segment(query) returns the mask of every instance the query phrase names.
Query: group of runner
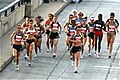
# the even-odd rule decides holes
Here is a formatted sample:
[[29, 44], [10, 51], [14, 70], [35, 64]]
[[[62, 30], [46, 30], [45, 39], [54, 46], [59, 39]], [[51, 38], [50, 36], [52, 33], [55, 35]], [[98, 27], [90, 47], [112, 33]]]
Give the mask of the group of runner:
[[[35, 19], [35, 21], [32, 21], [34, 20], [28, 17], [26, 17], [26, 19], [24, 23], [21, 25], [20, 23], [17, 27], [17, 31], [14, 31], [10, 36], [10, 43], [13, 47], [13, 63], [14, 61], [16, 65], [16, 69], [19, 70], [19, 63], [21, 51], [22, 47], [23, 49], [22, 45], [24, 42], [24, 47], [26, 50], [25, 59], [28, 59], [29, 61], [29, 66], [31, 66], [33, 51], [34, 45], [35, 47], [35, 54], [36, 52], [35, 57], [39, 56], [38, 55], [38, 48], [40, 53], [41, 51], [42, 35], [45, 31], [46, 33], [46, 43], [48, 50], [47, 48], [47, 52], [51, 51], [49, 49], [49, 43], [51, 43], [51, 49], [53, 54], [53, 58], [55, 58], [56, 57], [57, 47], [59, 35], [61, 32], [61, 27], [58, 21], [57, 22], [58, 17], [51, 14], [48, 14], [48, 19], [45, 23], [45, 28], [41, 23], [41, 17], [39, 16], [38, 15]], [[14, 36], [14, 41], [13, 39]], [[28, 58], [29, 56], [29, 60]]]
[[[71, 58], [75, 66], [75, 73], [79, 72], [78, 71], [78, 66], [80, 58], [83, 58], [84, 48], [84, 47], [86, 44], [88, 38], [88, 56], [92, 56], [91, 51], [94, 47], [95, 49], [94, 57], [99, 58], [100, 53], [101, 49], [101, 44], [103, 36], [103, 31], [107, 32], [107, 37], [106, 35], [107, 40], [107, 44], [108, 54], [109, 54], [108, 58], [111, 58], [112, 54], [112, 49], [115, 38], [116, 32], [118, 32], [118, 28], [119, 24], [117, 20], [117, 19], [113, 18], [115, 17], [115, 15], [112, 11], [110, 14], [110, 17], [105, 23], [102, 19], [102, 14], [99, 14], [98, 16], [98, 20], [95, 20], [93, 16], [89, 18], [91, 19], [87, 22], [87, 17], [84, 17], [84, 16], [83, 12], [77, 12], [76, 10], [72, 10], [74, 11], [70, 14], [68, 19], [64, 26], [64, 30], [66, 34], [66, 44], [68, 48], [70, 51]], [[46, 33], [46, 38], [47, 52], [52, 51], [54, 59], [56, 56], [58, 42], [59, 38], [59, 34], [61, 34], [61, 28], [62, 28], [58, 21], [58, 17], [53, 15], [50, 13], [49, 15], [48, 13], [48, 18], [44, 25], [41, 24], [41, 17], [39, 16], [36, 17], [34, 22], [32, 18], [27, 17], [25, 21], [21, 26], [20, 23], [17, 27], [17, 31], [14, 31], [10, 36], [10, 43], [13, 47], [13, 56], [14, 60], [12, 60], [16, 62], [16, 68], [18, 71], [19, 67], [20, 57], [22, 46], [22, 44], [23, 42], [26, 50], [25, 59], [28, 59], [29, 61], [29, 66], [31, 66], [33, 51], [34, 45], [35, 47], [35, 57], [39, 56], [38, 55], [38, 48], [40, 53], [41, 51], [42, 35], [45, 31]], [[11, 39], [14, 37], [14, 40]], [[29, 56], [29, 60], [28, 58]]]
[[73, 62], [71, 63], [75, 64], [75, 73], [79, 72], [78, 71], [78, 66], [80, 57], [81, 59], [83, 58], [84, 48], [88, 38], [88, 56], [92, 56], [91, 51], [94, 47], [94, 57], [99, 58], [100, 58], [101, 47], [101, 43], [103, 38], [103, 32], [104, 30], [107, 34], [106, 39], [107, 43], [108, 57], [109, 58], [111, 58], [112, 54], [113, 43], [114, 43], [116, 32], [118, 32], [118, 28], [119, 24], [117, 19], [115, 19], [115, 15], [112, 11], [110, 14], [110, 16], [106, 22], [105, 23], [102, 19], [103, 15], [101, 14], [98, 15], [98, 19], [96, 21], [95, 18], [93, 16], [89, 18], [91, 19], [87, 22], [87, 17], [84, 17], [84, 16], [83, 12], [78, 12], [75, 10], [73, 10], [73, 13], [69, 15], [68, 21], [66, 22], [64, 26], [64, 30], [67, 36], [66, 37], [66, 45], [68, 46], [68, 50], [70, 49], [71, 60], [72, 58]]

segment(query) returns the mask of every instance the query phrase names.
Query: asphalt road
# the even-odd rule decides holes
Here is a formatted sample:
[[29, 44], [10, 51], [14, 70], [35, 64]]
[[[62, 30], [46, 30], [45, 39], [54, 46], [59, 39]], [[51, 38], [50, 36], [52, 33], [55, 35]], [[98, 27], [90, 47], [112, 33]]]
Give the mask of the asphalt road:
[[[41, 54], [40, 52], [38, 58], [33, 58], [32, 67], [29, 67], [28, 65], [28, 61], [25, 61], [24, 58], [25, 50], [22, 52], [21, 57], [20, 69], [21, 70], [17, 71], [13, 68], [15, 68], [14, 64], [10, 63], [0, 74], [0, 75], [3, 80], [6, 79], [13, 79], [24, 80], [28, 79], [49, 80], [120, 80], [120, 48], [119, 50], [120, 44], [120, 33], [117, 33], [115, 42], [113, 48], [113, 55], [111, 59], [108, 59], [108, 56], [106, 46], [106, 41], [105, 36], [106, 38], [106, 34], [104, 31], [104, 37], [102, 41], [102, 48], [101, 52], [100, 59], [97, 59], [93, 57], [88, 57], [87, 53], [88, 55], [87, 43], [85, 47], [84, 58], [80, 60], [79, 71], [78, 69], [78, 74], [75, 74], [74, 71], [74, 67], [72, 67], [71, 62], [71, 61], [69, 58], [69, 51], [67, 51], [65, 43], [65, 34], [63, 31], [62, 34], [60, 36], [58, 47], [57, 56], [54, 60], [52, 57], [52, 53], [50, 52], [48, 53], [46, 52], [45, 37], [43, 37], [42, 50]], [[80, 10], [84, 12], [86, 16], [94, 16], [97, 20], [97, 15], [102, 12], [104, 19], [102, 20], [106, 21], [109, 17], [109, 13], [111, 12], [115, 12], [116, 16], [117, 19], [120, 20], [120, 10], [119, 5], [120, 7], [120, 1], [116, 0], [83, 0], [83, 2], [79, 4], [71, 4], [66, 7], [59, 15], [59, 21], [62, 26], [65, 21], [66, 21], [68, 16], [73, 9], [77, 9], [79, 12]], [[36, 52], [33, 52], [33, 57], [35, 53]], [[94, 54], [94, 51], [92, 51], [92, 54]]]

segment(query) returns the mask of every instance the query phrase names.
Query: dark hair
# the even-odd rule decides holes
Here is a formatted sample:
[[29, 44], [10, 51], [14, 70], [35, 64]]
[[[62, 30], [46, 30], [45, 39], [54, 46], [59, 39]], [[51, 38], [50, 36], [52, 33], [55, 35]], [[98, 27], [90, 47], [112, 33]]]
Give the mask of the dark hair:
[[115, 15], [112, 11], [110, 14], [110, 17], [115, 17]]
[[17, 27], [21, 26], [21, 24], [18, 24]]
[[80, 11], [78, 15], [80, 15], [84, 16], [85, 15], [81, 12]]
[[29, 16], [24, 16], [24, 18], [32, 18]]
[[98, 17], [102, 17], [102, 14], [99, 14]]
[[80, 26], [76, 26], [75, 30], [78, 30], [76, 29], [80, 28]]
[[58, 16], [54, 15], [54, 17], [58, 18]]
[[71, 16], [73, 16], [73, 14], [68, 15]]
[[43, 18], [42, 17], [38, 15], [35, 19], [39, 19], [41, 23], [43, 20]]
[[71, 21], [71, 23], [76, 22], [73, 18]]
[[85, 20], [86, 20], [87, 22], [87, 16], [82, 19]]
[[29, 22], [33, 22], [32, 18], [31, 20], [30, 18]]

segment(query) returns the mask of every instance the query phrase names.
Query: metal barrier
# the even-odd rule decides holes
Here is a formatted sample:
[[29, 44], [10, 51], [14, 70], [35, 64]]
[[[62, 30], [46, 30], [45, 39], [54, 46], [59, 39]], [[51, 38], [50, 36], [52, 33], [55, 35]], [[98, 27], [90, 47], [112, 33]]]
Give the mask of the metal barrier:
[[31, 2], [31, 0], [16, 0], [10, 4], [2, 9], [0, 11], [0, 19], [6, 16], [8, 16], [8, 14], [12, 13], [15, 9], [16, 11], [16, 7], [17, 8], [24, 4], [25, 3], [29, 4], [27, 3]]

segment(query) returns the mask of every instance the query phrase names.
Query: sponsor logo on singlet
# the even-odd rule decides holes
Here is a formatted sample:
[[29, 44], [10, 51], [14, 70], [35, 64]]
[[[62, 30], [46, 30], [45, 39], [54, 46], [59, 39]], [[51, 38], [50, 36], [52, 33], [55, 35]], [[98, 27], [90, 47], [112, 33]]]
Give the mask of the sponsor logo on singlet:
[[70, 34], [73, 35], [75, 34], [75, 29], [74, 28], [70, 28]]
[[93, 32], [94, 28], [92, 27], [88, 27], [90, 28], [90, 32]]
[[96, 24], [96, 30], [101, 30], [101, 25], [100, 24]]
[[80, 22], [76, 22], [77, 26], [78, 25], [82, 24]]
[[53, 28], [51, 29], [58, 30], [58, 24], [53, 24]]
[[36, 31], [34, 30], [28, 30], [27, 33], [28, 34], [34, 35]]
[[22, 40], [22, 36], [16, 35], [16, 39], [14, 40], [18, 41], [21, 41]]
[[40, 32], [40, 27], [39, 27], [34, 28], [38, 31], [36, 32]]
[[83, 28], [82, 26], [81, 31], [82, 33], [86, 33], [87, 32], [86, 28]]
[[109, 31], [114, 31], [115, 30], [115, 26], [109, 26]]
[[80, 41], [81, 39], [80, 35], [79, 37], [75, 37], [77, 41]]

